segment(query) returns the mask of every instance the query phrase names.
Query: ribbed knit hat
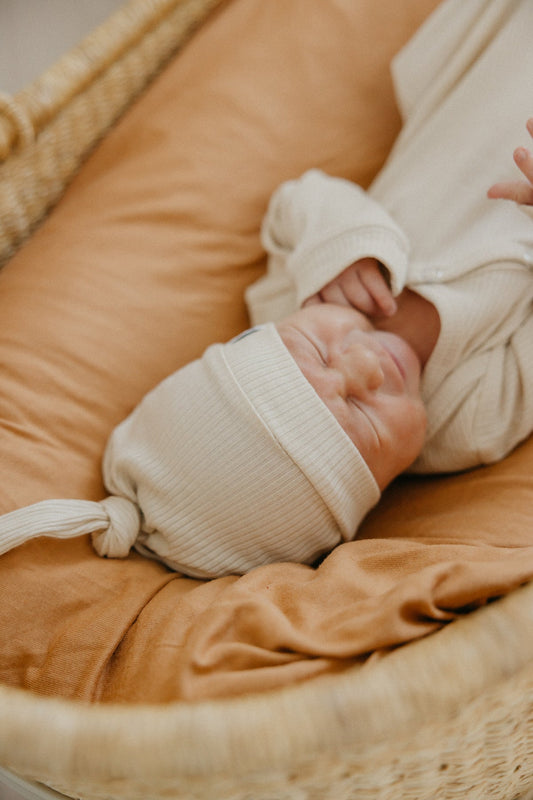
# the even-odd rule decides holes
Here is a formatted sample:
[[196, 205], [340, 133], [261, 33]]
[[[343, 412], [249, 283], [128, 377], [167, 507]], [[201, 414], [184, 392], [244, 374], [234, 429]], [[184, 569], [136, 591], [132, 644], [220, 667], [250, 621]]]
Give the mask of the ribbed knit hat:
[[296, 365], [272, 323], [252, 330], [224, 345], [213, 345], [198, 359], [167, 378], [146, 396], [136, 409], [113, 431], [104, 454], [103, 477], [111, 496], [102, 501], [49, 500], [0, 516], [0, 553], [40, 534], [66, 538], [92, 532], [94, 549], [102, 556], [125, 557], [132, 546], [176, 570], [195, 577], [214, 577], [233, 573], [242, 574], [259, 565], [277, 561], [310, 562], [339, 543], [353, 538], [363, 517], [378, 500], [380, 491], [362, 456]]

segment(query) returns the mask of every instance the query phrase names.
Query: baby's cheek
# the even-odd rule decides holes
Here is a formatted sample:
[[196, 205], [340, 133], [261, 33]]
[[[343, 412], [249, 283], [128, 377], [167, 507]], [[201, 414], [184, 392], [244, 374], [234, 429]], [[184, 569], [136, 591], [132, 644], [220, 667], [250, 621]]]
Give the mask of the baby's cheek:
[[407, 415], [404, 415], [404, 426], [406, 430], [406, 447], [411, 457], [410, 464], [419, 455], [423, 447], [427, 425], [427, 416], [425, 408], [421, 401], [411, 405]]

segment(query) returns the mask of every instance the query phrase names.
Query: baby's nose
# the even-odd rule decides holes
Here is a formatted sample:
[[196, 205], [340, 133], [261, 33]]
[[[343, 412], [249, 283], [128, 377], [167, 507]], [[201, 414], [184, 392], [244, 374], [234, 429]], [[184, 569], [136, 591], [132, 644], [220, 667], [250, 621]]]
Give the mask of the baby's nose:
[[348, 394], [355, 394], [362, 391], [376, 391], [382, 384], [385, 377], [378, 353], [364, 344], [354, 342], [342, 352], [343, 370]]

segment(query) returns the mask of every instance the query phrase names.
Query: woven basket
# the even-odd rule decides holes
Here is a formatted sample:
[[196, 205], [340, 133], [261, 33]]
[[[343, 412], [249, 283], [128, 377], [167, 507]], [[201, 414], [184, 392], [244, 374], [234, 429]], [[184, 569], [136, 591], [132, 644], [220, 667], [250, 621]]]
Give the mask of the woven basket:
[[58, 199], [88, 153], [113, 123], [192, 33], [196, 27], [222, 0], [131, 0], [28, 87], [13, 97], [0, 93], [0, 266], [8, 259]]
[[[208, 800], [379, 800], [459, 798], [512, 800], [529, 796], [533, 783], [533, 585], [528, 585], [452, 624], [432, 636], [403, 647], [367, 667], [261, 695], [222, 701], [145, 706], [94, 706], [37, 696], [25, 691], [0, 686], [0, 765], [24, 780], [10, 779], [31, 798], [57, 796], [32, 781], [84, 800], [109, 799], [204, 798]], [[133, 0], [25, 91], [0, 101], [0, 260], [6, 260], [53, 205], [91, 147], [220, 0]]]
[[533, 784], [533, 635], [533, 585], [529, 585], [422, 640], [399, 649], [371, 667], [262, 695], [199, 703], [172, 703], [165, 706], [91, 706], [41, 697], [19, 690], [0, 688], [0, 763], [17, 774], [46, 783], [70, 796], [88, 799], [121, 798], [135, 799], [176, 798], [215, 800], [379, 800], [507, 799], [521, 797]]

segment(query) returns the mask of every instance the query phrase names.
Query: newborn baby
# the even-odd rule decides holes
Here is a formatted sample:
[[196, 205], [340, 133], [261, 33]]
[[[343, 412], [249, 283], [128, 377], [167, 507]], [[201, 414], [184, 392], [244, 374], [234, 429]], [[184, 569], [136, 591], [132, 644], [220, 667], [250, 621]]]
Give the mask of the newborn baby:
[[200, 359], [171, 375], [148, 394], [130, 416], [113, 431], [104, 455], [103, 476], [111, 496], [101, 502], [51, 499], [0, 517], [0, 554], [38, 535], [70, 537], [93, 532], [93, 545], [100, 555], [126, 557], [132, 546], [185, 574], [203, 578], [246, 572], [259, 565], [277, 561], [312, 562], [341, 542], [354, 538], [362, 518], [377, 501], [383, 488], [418, 456], [424, 437], [426, 417], [419, 390], [420, 362], [406, 341], [392, 333], [376, 331], [364, 316], [352, 308], [323, 304], [300, 310], [276, 325], [268, 323], [249, 330], [227, 344], [212, 345]]

